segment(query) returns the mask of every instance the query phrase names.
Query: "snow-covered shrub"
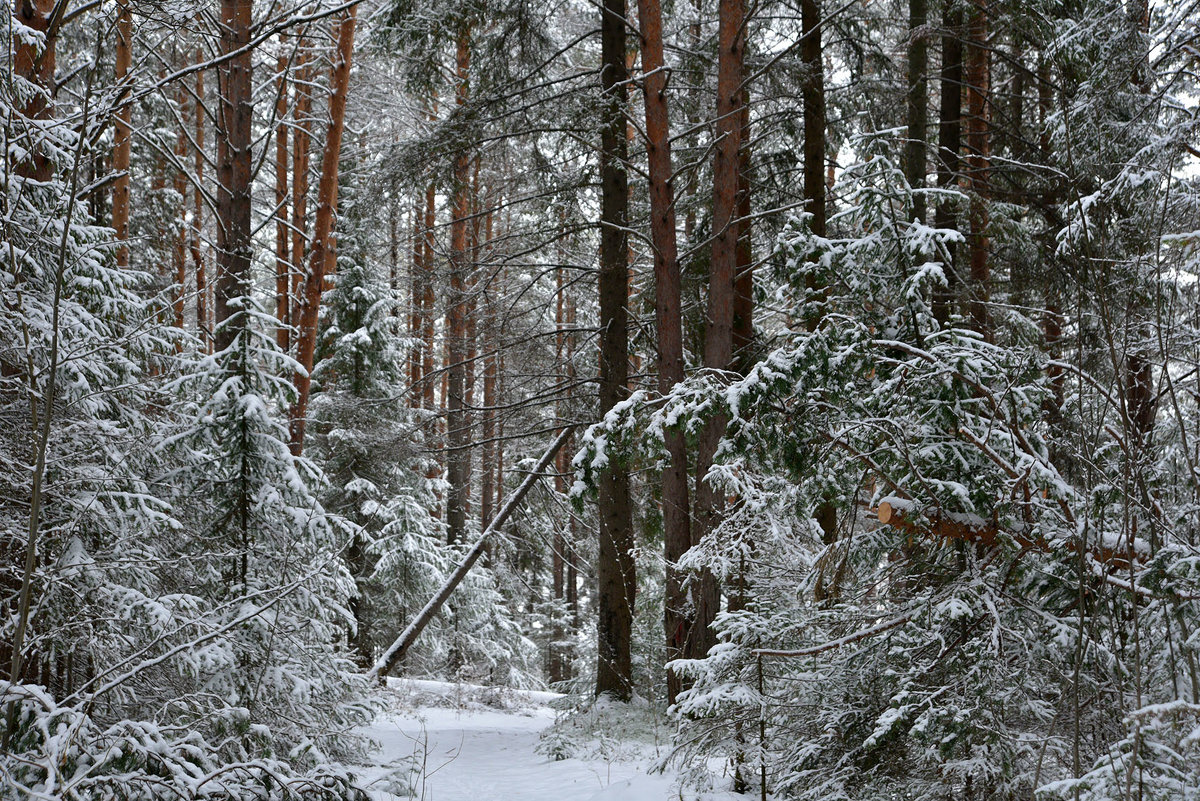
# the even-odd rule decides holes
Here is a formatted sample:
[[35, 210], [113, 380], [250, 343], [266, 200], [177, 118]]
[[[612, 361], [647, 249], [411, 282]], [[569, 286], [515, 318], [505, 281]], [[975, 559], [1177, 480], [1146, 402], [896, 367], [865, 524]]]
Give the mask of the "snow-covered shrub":
[[5, 740], [6, 756], [0, 764], [0, 800], [50, 797], [72, 801], [107, 799], [114, 801], [147, 801], [185, 798], [198, 801], [307, 799], [311, 801], [365, 801], [369, 797], [355, 785], [355, 777], [341, 769], [320, 767], [298, 773], [292, 763], [281, 759], [261, 759], [243, 762], [221, 760], [222, 749], [196, 732], [147, 721], [123, 720], [106, 725], [97, 722], [81, 708], [60, 706], [40, 688], [0, 681], [0, 707], [14, 724]]

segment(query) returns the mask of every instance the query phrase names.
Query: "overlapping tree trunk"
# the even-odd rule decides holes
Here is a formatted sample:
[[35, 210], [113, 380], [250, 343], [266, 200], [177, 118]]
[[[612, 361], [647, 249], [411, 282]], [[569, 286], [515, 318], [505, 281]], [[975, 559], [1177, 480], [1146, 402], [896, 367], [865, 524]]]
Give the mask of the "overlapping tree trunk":
[[924, 221], [926, 212], [925, 196], [919, 190], [924, 187], [926, 174], [927, 92], [928, 42], [926, 27], [928, 0], [909, 0], [908, 86], [907, 103], [907, 139], [905, 151], [905, 177], [910, 187], [915, 191], [912, 204], [912, 215], [915, 220]]
[[738, 182], [737, 223], [738, 228], [736, 269], [734, 283], [732, 338], [733, 368], [743, 376], [749, 369], [754, 360], [753, 348], [754, 334], [754, 264], [752, 246], [752, 197], [750, 179], [751, 165], [750, 118], [749, 88], [744, 86], [740, 119], [741, 138], [739, 154]]
[[801, 58], [806, 72], [801, 92], [804, 123], [804, 195], [807, 211], [812, 214], [811, 229], [816, 236], [825, 237], [827, 232], [827, 211], [825, 179], [825, 143], [826, 121], [821, 7], [819, 0], [801, 0], [801, 17], [802, 31]]
[[[465, 534], [470, 484], [470, 426], [467, 410], [467, 316], [468, 304], [467, 281], [470, 257], [468, 242], [468, 219], [471, 208], [470, 168], [472, 155], [463, 144], [455, 155], [451, 229], [449, 305], [447, 312], [446, 374], [447, 378], [446, 414], [447, 436], [446, 462], [448, 490], [446, 512], [448, 542], [452, 544], [461, 540]], [[456, 44], [456, 104], [461, 112], [468, 102], [471, 52], [471, 34], [469, 26], [464, 24], [458, 32]]]
[[289, 257], [290, 232], [288, 225], [288, 201], [289, 197], [288, 176], [289, 161], [288, 142], [288, 127], [285, 122], [287, 111], [287, 82], [288, 60], [285, 54], [281, 52], [277, 61], [277, 69], [275, 186], [276, 250], [275, 260], [276, 282], [276, 341], [280, 349], [286, 352], [290, 345], [291, 303], [291, 263]]
[[[206, 351], [211, 352], [212, 344], [209, 298], [210, 290], [201, 245], [204, 206], [203, 181], [205, 162], [205, 131], [204, 116], [205, 88], [203, 71], [197, 71], [194, 110], [195, 139], [194, 166], [194, 186], [192, 194], [192, 209], [193, 217], [190, 229], [189, 243], [195, 276], [197, 326], [203, 347]], [[202, 53], [197, 48], [196, 57], [199, 62]]]
[[114, 119], [114, 144], [112, 162], [115, 178], [112, 191], [112, 215], [111, 220], [118, 244], [116, 252], [116, 263], [119, 268], [129, 267], [128, 229], [130, 210], [130, 179], [132, 106], [128, 101], [128, 83], [132, 60], [132, 19], [129, 0], [118, 0], [117, 13], [115, 60], [115, 79], [118, 86], [123, 88], [126, 100], [119, 106]]
[[[740, 227], [738, 216], [742, 130], [743, 78], [745, 35], [745, 8], [742, 0], [723, 0], [719, 3], [716, 143], [713, 167], [713, 239], [704, 348], [704, 366], [721, 374], [732, 364], [734, 304]], [[706, 478], [728, 423], [726, 415], [718, 414], [705, 422], [697, 447], [695, 506], [691, 545], [697, 545], [716, 528], [724, 507], [724, 493]], [[684, 657], [701, 660], [716, 641], [711, 625], [719, 608], [719, 590], [715, 579], [708, 570], [689, 578], [687, 620], [685, 627]]]
[[292, 147], [292, 220], [290, 257], [292, 261], [290, 298], [289, 302], [291, 323], [293, 331], [299, 326], [301, 311], [301, 288], [304, 280], [308, 250], [308, 197], [310, 185], [310, 148], [312, 137], [312, 94], [310, 84], [312, 77], [312, 68], [309, 62], [308, 43], [302, 35], [297, 48], [294, 88]]
[[985, 0], [974, 0], [969, 13], [967, 54], [965, 68], [968, 113], [967, 126], [968, 177], [970, 193], [968, 246], [970, 280], [969, 317], [973, 328], [989, 338], [991, 334], [988, 311], [990, 278], [988, 224], [988, 209], [990, 154], [989, 118], [990, 114], [988, 11]]
[[331, 91], [329, 103], [330, 123], [323, 154], [322, 169], [317, 198], [318, 205], [308, 271], [305, 277], [297, 335], [297, 359], [302, 368], [295, 373], [294, 380], [298, 397], [290, 412], [290, 448], [297, 455], [302, 451], [315, 350], [320, 302], [327, 268], [336, 257], [332, 239], [338, 198], [338, 167], [343, 131], [357, 17], [357, 6], [351, 6], [339, 23], [336, 58], [331, 77]]
[[[189, 147], [185, 131], [182, 127], [177, 133], [175, 149], [175, 159], [173, 163], [173, 188], [178, 198], [177, 212], [180, 220], [179, 228], [174, 233], [172, 245], [172, 258], [175, 275], [175, 282], [173, 300], [174, 323], [177, 328], [184, 329], [186, 304], [187, 260], [188, 241], [191, 233], [182, 221], [186, 219], [188, 202], [187, 195], [187, 177], [184, 169], [187, 159]], [[181, 124], [186, 126], [186, 91], [180, 84], [176, 94]], [[178, 351], [182, 351], [183, 341], [177, 340], [176, 347]]]
[[226, 351], [249, 326], [248, 318], [241, 305], [251, 292], [252, 234], [251, 206], [253, 157], [252, 148], [253, 99], [252, 92], [252, 58], [248, 45], [251, 36], [253, 0], [221, 0], [221, 52], [229, 57], [218, 68], [217, 159], [217, 281], [215, 297], [216, 332], [215, 343], [217, 351]]
[[[601, 212], [599, 289], [600, 325], [599, 407], [601, 415], [626, 397], [628, 380], [628, 252], [626, 231], [628, 223], [627, 141], [625, 137], [625, 113], [627, 102], [626, 32], [626, 0], [604, 0], [601, 9], [601, 85], [604, 96], [600, 154]], [[636, 589], [636, 575], [632, 552], [634, 544], [628, 471], [614, 457], [598, 480], [599, 546], [597, 569], [597, 694], [628, 700], [632, 695], [631, 635]]]
[[421, 395], [422, 407], [428, 410], [435, 409], [435, 383], [434, 360], [435, 353], [434, 284], [434, 265], [433, 261], [436, 242], [434, 232], [436, 222], [435, 185], [431, 182], [425, 188], [424, 231], [422, 266], [423, 271], [421, 300], [422, 318], [421, 344], [423, 381]]
[[[667, 106], [661, 7], [658, 0], [638, 0], [642, 51], [643, 85], [651, 215], [651, 236], [653, 244], [658, 352], [658, 383], [660, 394], [667, 395], [684, 377], [681, 311], [681, 282], [678, 255], [669, 119]], [[691, 531], [688, 462], [683, 431], [670, 429], [664, 432], [669, 461], [662, 475], [662, 506], [666, 576], [664, 627], [668, 660], [684, 657], [686, 639], [692, 623], [684, 574], [676, 564], [691, 545]], [[668, 670], [668, 697], [672, 703], [682, 686], [677, 674]]]
[[[42, 34], [45, 38], [39, 48], [29, 36], [15, 36], [12, 45], [12, 71], [37, 87], [38, 91], [28, 96], [20, 111], [22, 116], [29, 120], [43, 119], [50, 114], [52, 98], [56, 90], [55, 75], [58, 32], [70, 3], [65, 0], [16, 0], [14, 12], [21, 24]], [[48, 181], [53, 172], [53, 166], [41, 144], [35, 139], [22, 143], [30, 155], [15, 165], [17, 174], [40, 181]], [[24, 136], [36, 136], [36, 129], [26, 128]]]
[[[963, 72], [961, 32], [962, 12], [957, 3], [947, 3], [944, 9], [942, 20], [939, 124], [938, 161], [938, 187], [944, 190], [956, 187], [959, 180], [960, 162], [962, 87]], [[935, 290], [933, 309], [935, 318], [944, 325], [949, 321], [957, 299], [960, 282], [956, 270], [955, 257], [957, 249], [953, 244], [947, 246], [950, 254], [950, 261], [943, 266], [947, 285]], [[937, 205], [934, 226], [940, 229], [958, 229], [954, 198], [944, 198]]]

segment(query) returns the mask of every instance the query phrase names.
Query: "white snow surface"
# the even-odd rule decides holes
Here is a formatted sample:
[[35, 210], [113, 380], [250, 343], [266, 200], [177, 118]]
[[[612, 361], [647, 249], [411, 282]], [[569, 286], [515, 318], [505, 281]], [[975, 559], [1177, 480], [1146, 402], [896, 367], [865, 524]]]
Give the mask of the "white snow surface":
[[744, 801], [745, 797], [723, 792], [699, 793], [681, 788], [674, 775], [649, 772], [655, 756], [653, 744], [631, 744], [612, 759], [571, 758], [554, 760], [536, 751], [542, 731], [555, 722], [556, 712], [547, 705], [562, 696], [547, 692], [501, 690], [429, 681], [388, 679], [397, 711], [381, 714], [364, 732], [379, 745], [368, 768], [361, 772], [365, 786], [378, 801], [414, 798], [424, 801], [666, 801], [683, 798], [687, 801]]

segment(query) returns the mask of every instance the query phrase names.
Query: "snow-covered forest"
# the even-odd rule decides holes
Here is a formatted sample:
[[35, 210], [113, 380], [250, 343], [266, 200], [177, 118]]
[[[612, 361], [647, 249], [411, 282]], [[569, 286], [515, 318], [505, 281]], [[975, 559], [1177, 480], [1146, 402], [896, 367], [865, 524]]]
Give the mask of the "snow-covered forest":
[[824, 801], [1184, 801], [1200, 791], [1200, 0], [8, 0], [0, 121], [0, 799], [578, 799], [761, 798]]

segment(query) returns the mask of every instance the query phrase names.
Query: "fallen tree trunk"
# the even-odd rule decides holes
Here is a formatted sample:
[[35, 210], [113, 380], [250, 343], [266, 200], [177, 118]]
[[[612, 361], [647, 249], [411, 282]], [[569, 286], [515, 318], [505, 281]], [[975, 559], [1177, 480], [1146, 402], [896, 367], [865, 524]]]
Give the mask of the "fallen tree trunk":
[[[938, 512], [931, 516], [927, 524], [913, 522], [907, 511], [894, 502], [882, 501], [876, 512], [881, 523], [913, 535], [976, 543], [990, 547], [996, 545], [1000, 532], [995, 524], [980, 520], [962, 519]], [[1097, 562], [1128, 570], [1132, 562], [1144, 562], [1149, 556], [1148, 549], [1140, 546], [1136, 538], [1133, 543], [1120, 547], [1097, 543], [1087, 545], [1087, 549]], [[1010, 531], [1005, 533], [1024, 549], [1048, 553], [1053, 551], [1051, 544], [1044, 538]], [[1065, 544], [1070, 551], [1077, 552], [1080, 546], [1077, 542], [1067, 540]]]
[[403, 659], [409, 649], [485, 551], [490, 537], [501, 528], [536, 482], [542, 472], [552, 461], [569, 438], [576, 426], [565, 427], [542, 456], [529, 474], [488, 525], [467, 555], [434, 596], [385, 652], [367, 674], [370, 679], [383, 678]]

